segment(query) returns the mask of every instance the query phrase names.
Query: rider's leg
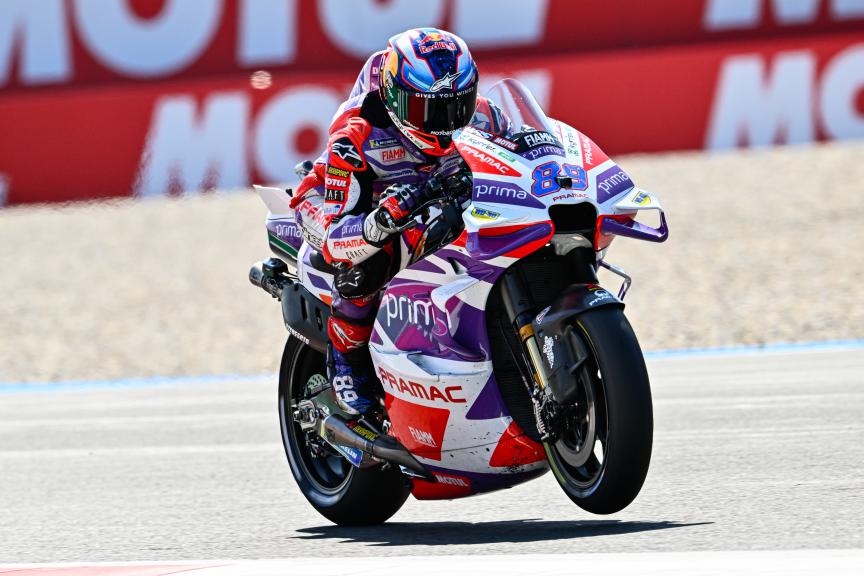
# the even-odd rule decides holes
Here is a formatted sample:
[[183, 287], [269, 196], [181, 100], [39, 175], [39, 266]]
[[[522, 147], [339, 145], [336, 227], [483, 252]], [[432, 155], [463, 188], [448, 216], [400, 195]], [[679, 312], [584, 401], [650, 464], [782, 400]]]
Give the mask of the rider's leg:
[[338, 403], [343, 410], [353, 415], [364, 414], [379, 404], [384, 394], [373, 374], [372, 364], [368, 349], [368, 344], [378, 306], [380, 290], [392, 276], [393, 262], [391, 249], [385, 249], [369, 259], [348, 269], [340, 270], [336, 273], [332, 294], [331, 315], [328, 325], [329, 344], [328, 349], [328, 376]]

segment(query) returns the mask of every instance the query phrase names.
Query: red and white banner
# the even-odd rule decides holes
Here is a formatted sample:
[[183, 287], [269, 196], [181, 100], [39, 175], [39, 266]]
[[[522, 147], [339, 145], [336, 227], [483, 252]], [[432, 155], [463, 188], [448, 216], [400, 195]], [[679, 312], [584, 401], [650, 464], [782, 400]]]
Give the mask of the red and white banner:
[[479, 61], [553, 53], [644, 48], [685, 43], [864, 30], [864, 0], [402, 0], [3, 0], [0, 4], [0, 90], [127, 81], [178, 79], [267, 68], [272, 73], [334, 69], [355, 70], [370, 53], [383, 48], [388, 37], [411, 27], [437, 25], [464, 37]]
[[864, 136], [864, 0], [623, 0], [613, 3], [602, 0], [314, 0], [1, 0], [0, 5], [0, 205], [126, 196], [148, 196], [245, 187], [252, 182], [291, 182], [295, 163], [319, 154], [331, 115], [345, 97], [362, 61], [394, 32], [421, 24], [441, 25], [465, 37], [475, 54], [485, 85], [508, 74], [524, 80], [551, 115], [583, 130], [611, 154], [686, 149], [717, 149]]

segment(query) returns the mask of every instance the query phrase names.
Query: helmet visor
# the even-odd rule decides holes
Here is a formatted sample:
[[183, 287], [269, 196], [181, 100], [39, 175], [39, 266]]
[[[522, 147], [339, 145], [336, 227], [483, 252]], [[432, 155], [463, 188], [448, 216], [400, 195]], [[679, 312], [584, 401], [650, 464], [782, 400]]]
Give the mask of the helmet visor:
[[428, 94], [406, 90], [392, 82], [385, 89], [387, 102], [391, 110], [400, 121], [409, 127], [421, 132], [437, 136], [447, 136], [469, 124], [475, 112], [477, 93], [477, 83], [455, 93]]

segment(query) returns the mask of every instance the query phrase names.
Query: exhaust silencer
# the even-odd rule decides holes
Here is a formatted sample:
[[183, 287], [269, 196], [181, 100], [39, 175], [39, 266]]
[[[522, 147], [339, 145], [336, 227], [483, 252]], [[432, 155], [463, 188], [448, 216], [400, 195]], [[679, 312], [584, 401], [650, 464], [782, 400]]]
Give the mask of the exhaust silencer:
[[321, 436], [330, 443], [356, 448], [379, 459], [405, 467], [424, 479], [433, 482], [437, 481], [436, 477], [432, 474], [420, 463], [414, 457], [404, 446], [391, 436], [383, 434], [379, 434], [357, 422], [344, 420], [339, 414], [331, 414], [321, 423]]

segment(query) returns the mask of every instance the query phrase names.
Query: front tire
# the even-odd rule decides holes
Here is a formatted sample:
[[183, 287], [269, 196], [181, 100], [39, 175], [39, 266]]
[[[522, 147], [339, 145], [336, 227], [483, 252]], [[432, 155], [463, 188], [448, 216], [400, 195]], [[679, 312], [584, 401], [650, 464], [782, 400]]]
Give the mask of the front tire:
[[649, 467], [653, 438], [653, 412], [649, 380], [641, 349], [630, 325], [620, 308], [603, 307], [577, 315], [567, 333], [571, 344], [580, 352], [577, 357], [587, 354], [587, 358], [575, 375], [580, 389], [576, 405], [564, 431], [554, 443], [545, 442], [544, 446], [553, 473], [568, 497], [582, 509], [595, 514], [610, 514], [620, 511], [632, 502], [642, 487]]
[[353, 466], [310, 432], [304, 432], [293, 419], [293, 408], [299, 400], [307, 398], [310, 386], [317, 386], [326, 381], [326, 366], [324, 356], [290, 336], [284, 350], [280, 371], [278, 403], [283, 443], [292, 473], [303, 495], [317, 511], [330, 521], [340, 526], [374, 525], [383, 523], [399, 510], [411, 492], [411, 483], [394, 467], [384, 470], [381, 466], [359, 469]]

